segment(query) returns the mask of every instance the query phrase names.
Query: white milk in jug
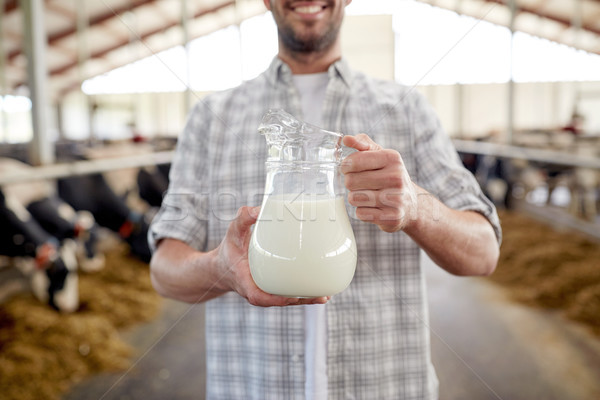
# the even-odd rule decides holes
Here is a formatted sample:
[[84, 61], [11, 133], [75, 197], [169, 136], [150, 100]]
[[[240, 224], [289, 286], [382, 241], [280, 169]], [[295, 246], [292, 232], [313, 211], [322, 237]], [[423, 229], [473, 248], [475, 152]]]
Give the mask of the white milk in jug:
[[252, 276], [258, 287], [268, 293], [290, 297], [312, 297], [329, 296], [342, 291], [350, 284], [356, 268], [357, 256], [356, 243], [342, 196], [294, 195], [285, 196], [274, 195], [266, 197], [251, 237], [249, 248], [249, 263]]

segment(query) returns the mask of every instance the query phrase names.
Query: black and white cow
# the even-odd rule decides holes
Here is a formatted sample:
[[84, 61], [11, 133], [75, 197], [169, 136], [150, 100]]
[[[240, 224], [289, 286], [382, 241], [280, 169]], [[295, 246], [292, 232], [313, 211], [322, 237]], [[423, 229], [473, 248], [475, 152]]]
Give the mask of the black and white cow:
[[164, 194], [168, 188], [168, 179], [169, 167], [168, 163], [163, 165], [160, 165], [154, 168], [141, 168], [137, 175], [137, 185], [140, 198], [147, 202], [150, 206], [159, 208], [161, 206]]
[[72, 238], [78, 243], [77, 252], [77, 257], [79, 268], [86, 272], [95, 272], [103, 268], [105, 263], [105, 258], [103, 253], [98, 250], [98, 227], [91, 213], [84, 211], [75, 212], [72, 207], [57, 197], [53, 196], [33, 201], [27, 205], [27, 209], [37, 222], [47, 231], [51, 233], [61, 240]]
[[63, 312], [74, 312], [79, 305], [76, 251], [77, 246], [73, 239], [67, 239], [60, 241], [42, 228], [26, 209], [15, 198], [7, 198], [1, 190], [0, 193], [0, 254], [11, 257], [31, 279], [31, 285], [33, 293], [40, 301], [48, 303], [54, 308]]
[[150, 261], [151, 253], [147, 241], [147, 236], [149, 225], [142, 213], [135, 211], [128, 206], [123, 198], [119, 197], [109, 185], [101, 173], [82, 176], [76, 176], [59, 179], [57, 183], [59, 196], [77, 210], [86, 210], [92, 213], [94, 218], [98, 224], [115, 232], [130, 245], [131, 253], [146, 263]]
[[[78, 244], [77, 257], [79, 267], [86, 272], [94, 272], [104, 267], [104, 256], [97, 248], [98, 243], [97, 234], [97, 226], [91, 213], [85, 211], [77, 212], [65, 202], [58, 197], [54, 185], [46, 181], [32, 181], [6, 184], [1, 187], [7, 199], [19, 204], [24, 207], [44, 230], [61, 241], [72, 238]], [[31, 166], [20, 161], [8, 158], [0, 158], [0, 172], [5, 173], [28, 170]]]

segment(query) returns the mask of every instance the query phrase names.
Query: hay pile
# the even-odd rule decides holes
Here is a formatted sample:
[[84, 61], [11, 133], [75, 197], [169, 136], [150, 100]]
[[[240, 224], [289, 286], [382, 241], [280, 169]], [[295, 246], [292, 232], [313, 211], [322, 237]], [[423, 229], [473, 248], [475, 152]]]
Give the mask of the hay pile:
[[119, 336], [118, 329], [156, 317], [160, 308], [160, 299], [150, 284], [148, 265], [128, 257], [126, 246], [116, 246], [106, 253], [106, 268], [95, 274], [79, 274], [81, 308], [74, 314], [63, 315], [40, 303], [28, 294], [21, 294], [0, 305], [0, 378], [1, 398], [25, 400], [32, 399], [57, 399], [73, 384], [94, 373], [124, 370], [130, 365], [133, 351]]
[[586, 324], [600, 336], [600, 243], [594, 242], [577, 233], [569, 232], [558, 232], [549, 226], [517, 213], [504, 211], [500, 215], [504, 235], [499, 262], [496, 272], [491, 276], [491, 280], [509, 288], [516, 299], [531, 305], [562, 310], [569, 318]]

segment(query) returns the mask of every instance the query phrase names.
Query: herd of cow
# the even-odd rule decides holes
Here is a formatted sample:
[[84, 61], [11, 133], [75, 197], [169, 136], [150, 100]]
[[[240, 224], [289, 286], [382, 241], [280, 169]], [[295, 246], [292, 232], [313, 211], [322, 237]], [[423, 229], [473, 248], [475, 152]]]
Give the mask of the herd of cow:
[[[62, 312], [74, 312], [79, 306], [78, 271], [93, 272], [104, 267], [104, 255], [98, 246], [99, 228], [112, 231], [128, 244], [132, 255], [148, 263], [151, 256], [147, 241], [148, 224], [147, 213], [131, 207], [124, 195], [117, 192], [104, 174], [97, 173], [88, 175], [74, 176], [59, 179], [55, 182], [35, 181], [1, 185], [0, 190], [0, 255], [9, 260], [11, 265], [27, 276], [33, 293], [37, 299]], [[168, 184], [168, 165], [135, 170], [136, 195], [152, 210], [159, 206]], [[4, 157], [0, 159], [0, 174], [33, 167], [18, 160]]]

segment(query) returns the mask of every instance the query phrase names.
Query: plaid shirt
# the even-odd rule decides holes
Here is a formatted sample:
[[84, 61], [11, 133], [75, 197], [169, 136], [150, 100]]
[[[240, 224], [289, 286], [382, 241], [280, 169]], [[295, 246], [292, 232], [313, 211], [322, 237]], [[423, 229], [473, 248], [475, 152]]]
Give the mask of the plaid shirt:
[[[404, 232], [386, 233], [374, 225], [351, 218], [358, 248], [358, 264], [354, 280], [347, 289], [330, 300], [327, 305], [328, 331], [328, 391], [330, 399], [437, 399], [437, 379], [430, 361], [428, 317], [424, 276], [419, 264], [420, 248]], [[257, 130], [262, 115], [268, 108], [281, 108], [302, 119], [301, 105], [287, 65], [276, 57], [268, 70], [258, 77], [230, 90], [209, 95], [196, 105], [179, 140], [171, 171], [170, 186], [162, 208], [151, 226], [150, 241], [153, 247], [157, 239], [169, 237], [181, 240], [204, 252], [218, 246], [238, 208], [243, 205], [260, 206], [265, 180], [266, 143]], [[495, 209], [482, 194], [473, 176], [464, 169], [451, 143], [431, 109], [417, 92], [392, 82], [374, 80], [349, 69], [345, 61], [338, 61], [329, 68], [329, 82], [323, 107], [323, 128], [350, 134], [367, 133], [381, 146], [398, 150], [413, 180], [451, 208], [478, 211], [490, 220], [500, 241], [500, 229]], [[252, 306], [233, 291], [206, 303], [207, 399], [303, 399], [305, 387], [303, 311], [301, 307], [263, 308]]]

